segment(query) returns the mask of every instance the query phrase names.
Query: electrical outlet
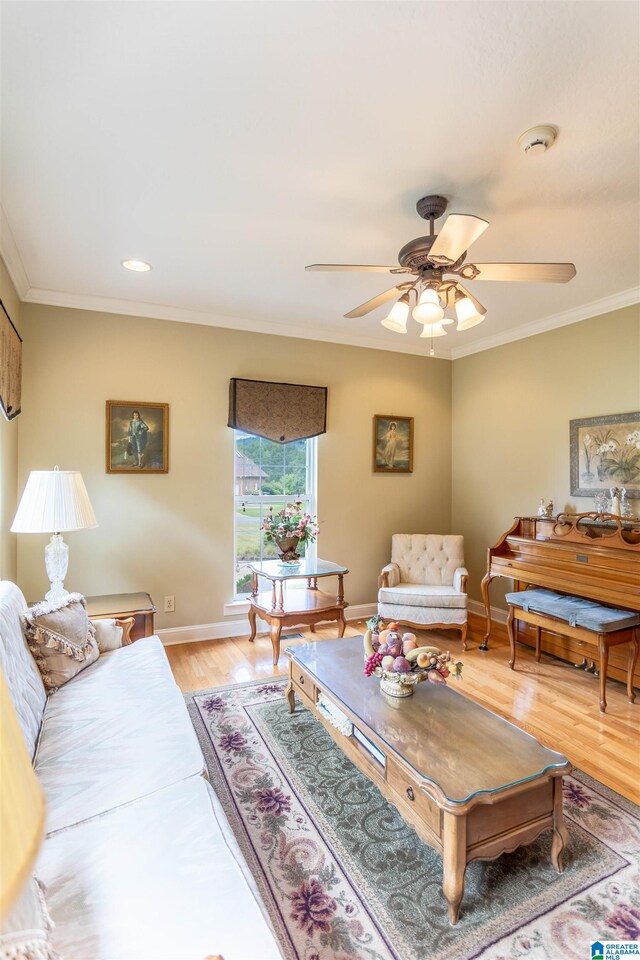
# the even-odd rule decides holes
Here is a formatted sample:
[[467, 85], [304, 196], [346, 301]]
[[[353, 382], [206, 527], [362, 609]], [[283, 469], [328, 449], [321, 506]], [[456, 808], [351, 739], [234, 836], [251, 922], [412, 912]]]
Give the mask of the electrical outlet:
[[164, 612], [175, 612], [175, 600], [174, 596], [165, 596], [164, 599]]

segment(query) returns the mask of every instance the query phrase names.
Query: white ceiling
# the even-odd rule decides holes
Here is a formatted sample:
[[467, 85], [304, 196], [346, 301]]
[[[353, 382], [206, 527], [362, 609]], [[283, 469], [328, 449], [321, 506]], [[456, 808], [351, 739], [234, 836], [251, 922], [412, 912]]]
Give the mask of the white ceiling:
[[[442, 193], [450, 199], [449, 212], [474, 213], [492, 224], [474, 246], [471, 260], [574, 261], [578, 276], [567, 285], [479, 283], [471, 287], [489, 311], [483, 325], [436, 341], [438, 356], [457, 356], [635, 301], [639, 279], [639, 5], [631, 2], [510, 2], [53, 2], [2, 3], [2, 248], [20, 292], [26, 300], [141, 314], [417, 352], [428, 352], [415, 323], [404, 338], [379, 326], [387, 306], [360, 320], [342, 320], [343, 313], [394, 284], [385, 274], [306, 274], [303, 265], [314, 262], [394, 263], [401, 245], [427, 231], [414, 206], [424, 193]], [[525, 158], [515, 143], [522, 131], [539, 122], [559, 127], [558, 143], [541, 158]], [[149, 274], [131, 274], [118, 265], [123, 258], [145, 258], [155, 267]]]

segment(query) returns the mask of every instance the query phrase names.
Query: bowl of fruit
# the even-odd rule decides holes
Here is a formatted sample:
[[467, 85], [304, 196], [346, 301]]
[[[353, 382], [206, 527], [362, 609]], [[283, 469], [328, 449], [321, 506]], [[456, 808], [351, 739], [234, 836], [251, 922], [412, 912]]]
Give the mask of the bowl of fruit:
[[369, 621], [363, 638], [365, 670], [365, 676], [374, 675], [380, 679], [380, 687], [385, 694], [397, 698], [412, 696], [416, 684], [426, 680], [436, 683], [446, 683], [449, 676], [460, 678], [463, 664], [435, 646], [421, 646], [414, 633], [400, 633], [399, 624], [392, 622], [386, 626], [381, 618], [375, 617]]

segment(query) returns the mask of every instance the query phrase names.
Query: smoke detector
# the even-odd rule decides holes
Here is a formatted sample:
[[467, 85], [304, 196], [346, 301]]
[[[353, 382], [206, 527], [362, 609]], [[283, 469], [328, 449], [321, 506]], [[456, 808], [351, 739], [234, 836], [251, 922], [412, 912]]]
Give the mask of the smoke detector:
[[521, 150], [528, 156], [541, 155], [554, 144], [557, 134], [557, 129], [550, 125], [540, 125], [531, 128], [524, 133], [519, 137], [518, 142]]

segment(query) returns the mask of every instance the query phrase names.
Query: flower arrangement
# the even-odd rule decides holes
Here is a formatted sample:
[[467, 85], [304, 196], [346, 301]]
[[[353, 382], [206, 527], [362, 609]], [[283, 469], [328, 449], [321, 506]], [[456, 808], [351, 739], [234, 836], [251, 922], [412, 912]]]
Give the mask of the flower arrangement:
[[381, 678], [381, 687], [384, 692], [397, 697], [409, 696], [412, 692], [415, 684], [426, 679], [434, 683], [445, 683], [450, 675], [460, 679], [463, 665], [461, 661], [455, 661], [449, 652], [443, 653], [439, 648], [432, 646], [420, 646], [414, 633], [399, 634], [398, 623], [389, 623], [385, 628], [383, 618], [375, 617], [366, 623], [368, 628], [363, 638], [365, 666], [364, 671], [366, 676], [376, 675]]
[[264, 539], [266, 543], [275, 543], [279, 546], [285, 541], [295, 541], [293, 547], [287, 546], [283, 552], [295, 554], [295, 547], [300, 543], [311, 543], [315, 541], [319, 531], [317, 518], [303, 511], [301, 501], [296, 501], [288, 504], [282, 509], [274, 513], [271, 507], [268, 515], [264, 518], [261, 528], [264, 533]]

